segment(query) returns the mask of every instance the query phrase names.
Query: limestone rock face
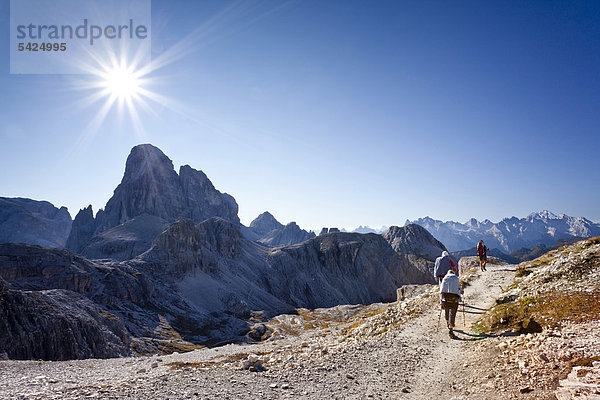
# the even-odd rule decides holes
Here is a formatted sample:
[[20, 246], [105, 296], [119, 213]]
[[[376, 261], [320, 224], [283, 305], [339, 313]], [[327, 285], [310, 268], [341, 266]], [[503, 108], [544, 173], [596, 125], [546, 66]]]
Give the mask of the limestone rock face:
[[71, 217], [66, 207], [57, 208], [47, 201], [39, 201], [23, 198], [8, 198], [0, 197], [0, 243], [20, 243], [35, 244], [53, 248], [64, 247], [71, 228]]
[[219, 217], [234, 223], [239, 223], [238, 212], [238, 206], [234, 198], [228, 194], [217, 191], [206, 175], [201, 171], [193, 169], [189, 165], [185, 165], [180, 168], [179, 176], [184, 198], [186, 199], [186, 210], [189, 215], [173, 215], [175, 219], [181, 217], [190, 218], [196, 222], [200, 222], [212, 217]]
[[130, 337], [122, 321], [108, 314], [87, 298], [74, 292], [66, 290], [48, 290], [39, 292], [10, 290], [0, 294], [0, 332], [0, 352], [5, 352], [10, 359], [28, 359], [61, 360], [93, 358], [106, 358], [130, 355]]
[[49, 249], [37, 246], [16, 244], [0, 244], [0, 277], [10, 283], [12, 290], [31, 290], [36, 291], [52, 289], [64, 289], [95, 298], [105, 298], [109, 296], [144, 304], [153, 291], [151, 281], [140, 275], [134, 274], [132, 270], [94, 262], [68, 251], [60, 249]]
[[241, 233], [235, 225], [228, 221], [215, 217], [196, 225], [192, 220], [186, 219], [179, 220], [172, 224], [157, 237], [149, 250], [140, 256], [140, 259], [145, 261], [170, 274], [181, 274], [198, 269], [205, 271], [216, 271], [221, 257], [231, 259], [238, 255], [241, 250]]
[[[186, 305], [159, 276], [155, 276], [141, 265], [90, 261], [66, 250], [19, 244], [1, 244], [0, 249], [0, 276], [3, 288], [0, 292], [0, 353], [7, 352], [11, 358], [39, 358], [55, 360], [96, 357], [114, 357], [130, 354], [131, 337], [165, 340], [163, 334], [154, 331], [163, 318], [178, 321], [201, 323], [203, 317]], [[202, 324], [219, 323], [218, 317]], [[158, 351], [156, 345], [149, 344], [152, 351]]]
[[91, 217], [92, 212], [91, 208], [82, 210], [77, 216], [69, 239], [67, 248], [92, 257], [122, 260], [133, 258], [149, 248], [151, 241], [168, 224], [180, 218], [189, 218], [198, 223], [212, 217], [219, 217], [239, 224], [237, 204], [232, 196], [218, 191], [203, 172], [194, 169], [187, 165], [181, 167], [179, 174], [175, 172], [172, 161], [159, 149], [149, 144], [134, 146], [127, 159], [124, 177], [104, 209], [98, 212], [95, 219]]

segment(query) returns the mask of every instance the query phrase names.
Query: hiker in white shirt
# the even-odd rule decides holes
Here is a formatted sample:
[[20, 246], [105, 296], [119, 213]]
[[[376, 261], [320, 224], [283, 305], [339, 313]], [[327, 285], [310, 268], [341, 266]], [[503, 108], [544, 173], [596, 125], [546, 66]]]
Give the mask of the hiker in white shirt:
[[455, 325], [455, 320], [460, 298], [464, 292], [462, 288], [458, 277], [451, 268], [445, 275], [440, 284], [440, 300], [442, 308], [445, 310], [445, 317], [449, 331], [449, 335], [453, 335], [453, 329]]

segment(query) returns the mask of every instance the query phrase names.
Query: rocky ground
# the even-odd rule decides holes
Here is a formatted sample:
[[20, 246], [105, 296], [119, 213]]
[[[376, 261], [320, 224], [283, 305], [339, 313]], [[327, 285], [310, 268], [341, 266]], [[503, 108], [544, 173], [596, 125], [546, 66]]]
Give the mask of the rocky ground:
[[[478, 333], [473, 326], [501, 298], [536, 279], [536, 271], [514, 281], [517, 267], [508, 265], [488, 265], [488, 272], [472, 270], [469, 276], [460, 277], [469, 283], [465, 291], [465, 310], [458, 315], [456, 337], [450, 338], [439, 317], [435, 287], [428, 287], [399, 302], [366, 306], [341, 306], [330, 309], [299, 310], [297, 315], [280, 316], [266, 324], [265, 341], [252, 345], [231, 345], [164, 356], [57, 362], [19, 361], [0, 361], [0, 399], [44, 398], [169, 399], [235, 399], [249, 396], [268, 399], [284, 398], [383, 399], [493, 399], [500, 398], [553, 399], [560, 379], [564, 379], [562, 387], [572, 399], [586, 384], [592, 388], [587, 393], [594, 396], [594, 362], [600, 354], [600, 322], [596, 319], [565, 321], [537, 333], [519, 334], [510, 329], [502, 334], [495, 330], [488, 334]], [[527, 267], [533, 270], [553, 266], [554, 260], [545, 265]]]

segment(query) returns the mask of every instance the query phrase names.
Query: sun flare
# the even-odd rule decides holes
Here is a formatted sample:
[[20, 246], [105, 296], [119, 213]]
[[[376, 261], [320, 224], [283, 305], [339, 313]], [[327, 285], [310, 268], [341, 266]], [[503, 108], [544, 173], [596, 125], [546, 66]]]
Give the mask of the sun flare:
[[114, 97], [121, 100], [128, 100], [138, 94], [140, 89], [140, 80], [133, 71], [120, 67], [107, 71], [105, 78], [104, 85], [109, 94]]

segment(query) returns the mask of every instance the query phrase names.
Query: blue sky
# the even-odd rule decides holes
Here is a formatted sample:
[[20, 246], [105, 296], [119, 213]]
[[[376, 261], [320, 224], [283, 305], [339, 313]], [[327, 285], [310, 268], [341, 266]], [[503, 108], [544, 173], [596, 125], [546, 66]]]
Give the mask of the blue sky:
[[[8, 39], [0, 42], [0, 196], [29, 197], [67, 206], [74, 217], [79, 208], [92, 204], [95, 211], [106, 203], [122, 176], [129, 149], [138, 143], [154, 143], [178, 165], [187, 164], [206, 172], [217, 188], [236, 197], [245, 224], [266, 209], [283, 222], [295, 221], [306, 228], [397, 225], [422, 216], [463, 221], [471, 217], [496, 221], [503, 217], [524, 216], [541, 208], [600, 221], [600, 157], [600, 4], [595, 2], [525, 1], [290, 1], [247, 2], [152, 0], [152, 57], [158, 57], [179, 44], [178, 59], [149, 75], [148, 89], [172, 100], [169, 107], [152, 101], [150, 111], [139, 110], [144, 130], [138, 131], [125, 112], [113, 107], [94, 136], [82, 144], [81, 138], [102, 104], [80, 107], [86, 91], [71, 90], [88, 77], [51, 75], [9, 75]], [[0, 30], [9, 36], [9, 5], [0, 1]]]

